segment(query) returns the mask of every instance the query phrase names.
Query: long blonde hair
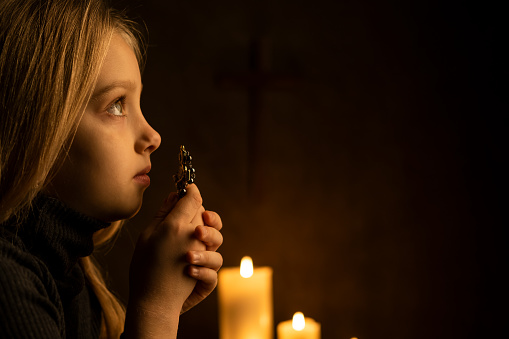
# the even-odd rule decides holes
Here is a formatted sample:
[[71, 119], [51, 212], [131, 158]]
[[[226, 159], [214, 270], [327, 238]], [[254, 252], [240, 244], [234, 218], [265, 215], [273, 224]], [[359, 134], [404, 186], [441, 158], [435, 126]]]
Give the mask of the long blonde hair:
[[[92, 93], [113, 32], [120, 33], [135, 52], [141, 68], [144, 57], [140, 35], [132, 22], [126, 19], [124, 15], [108, 7], [100, 0], [22, 0], [0, 0], [0, 223], [10, 218], [23, 216], [38, 193], [43, 191], [61, 165], [69, 149], [86, 104]], [[103, 314], [102, 337], [118, 337], [123, 330], [125, 311], [121, 304], [108, 289], [97, 266], [91, 258], [81, 258], [80, 264], [102, 307]], [[94, 243], [98, 245], [113, 239], [121, 224], [115, 222], [112, 226], [95, 234]]]

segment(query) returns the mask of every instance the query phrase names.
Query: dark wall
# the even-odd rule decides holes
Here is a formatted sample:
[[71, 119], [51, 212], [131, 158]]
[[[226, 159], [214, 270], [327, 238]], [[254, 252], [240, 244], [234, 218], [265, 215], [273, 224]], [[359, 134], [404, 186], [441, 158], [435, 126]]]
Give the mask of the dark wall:
[[[462, 2], [354, 1], [121, 1], [131, 7], [131, 15], [144, 19], [149, 31], [148, 61], [144, 74], [143, 110], [148, 120], [162, 134], [163, 144], [153, 156], [152, 185], [145, 194], [145, 204], [141, 212], [129, 222], [117, 242], [117, 247], [105, 256], [112, 283], [126, 301], [127, 292], [127, 270], [137, 234], [173, 187], [171, 176], [176, 170], [177, 147], [183, 143], [192, 153], [205, 206], [220, 213], [224, 222], [223, 266], [237, 266], [243, 254], [252, 256], [255, 264], [271, 266], [274, 270], [274, 324], [300, 311], [322, 323], [322, 338], [478, 338], [497, 333], [501, 318], [496, 312], [502, 243], [500, 214], [502, 127], [496, 62], [496, 9], [489, 6], [469, 7]], [[261, 96], [256, 163], [250, 163], [248, 133], [250, 129], [248, 90], [223, 88], [217, 80], [224, 74], [248, 72], [250, 40], [263, 37], [270, 52], [270, 72], [292, 75], [292, 84], [281, 89], [267, 87]], [[181, 317], [180, 338], [217, 338], [217, 294]], [[250, 194], [252, 186], [259, 188], [255, 196]]]

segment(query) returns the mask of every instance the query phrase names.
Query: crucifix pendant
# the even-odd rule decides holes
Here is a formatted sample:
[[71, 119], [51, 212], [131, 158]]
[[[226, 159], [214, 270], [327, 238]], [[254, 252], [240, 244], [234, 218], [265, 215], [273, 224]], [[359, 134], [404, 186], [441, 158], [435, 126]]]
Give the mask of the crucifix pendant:
[[186, 188], [188, 184], [194, 183], [195, 176], [195, 170], [192, 166], [191, 162], [192, 158], [189, 152], [185, 149], [184, 145], [181, 144], [179, 154], [179, 166], [178, 173], [173, 176], [177, 190], [177, 192], [179, 199], [185, 196], [187, 192]]

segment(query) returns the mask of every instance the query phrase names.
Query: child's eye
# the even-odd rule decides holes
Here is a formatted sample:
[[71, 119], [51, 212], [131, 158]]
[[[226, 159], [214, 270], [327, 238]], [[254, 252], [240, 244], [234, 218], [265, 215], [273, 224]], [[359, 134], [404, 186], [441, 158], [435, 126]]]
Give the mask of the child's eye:
[[112, 115], [120, 117], [125, 116], [124, 111], [123, 113], [124, 108], [123, 107], [124, 97], [120, 97], [122, 98], [117, 99], [113, 104], [108, 107], [107, 112]]

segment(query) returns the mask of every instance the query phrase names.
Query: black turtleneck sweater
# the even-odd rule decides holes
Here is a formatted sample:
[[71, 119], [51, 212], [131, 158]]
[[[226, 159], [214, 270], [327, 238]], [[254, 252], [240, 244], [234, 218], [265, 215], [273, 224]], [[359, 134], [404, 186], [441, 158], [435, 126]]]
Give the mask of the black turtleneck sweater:
[[101, 308], [94, 294], [86, 281], [77, 259], [90, 255], [93, 250], [92, 236], [94, 232], [109, 225], [90, 218], [69, 208], [56, 199], [39, 196], [27, 218], [20, 223], [10, 220], [0, 226], [0, 338], [95, 338], [99, 336], [101, 320]]

